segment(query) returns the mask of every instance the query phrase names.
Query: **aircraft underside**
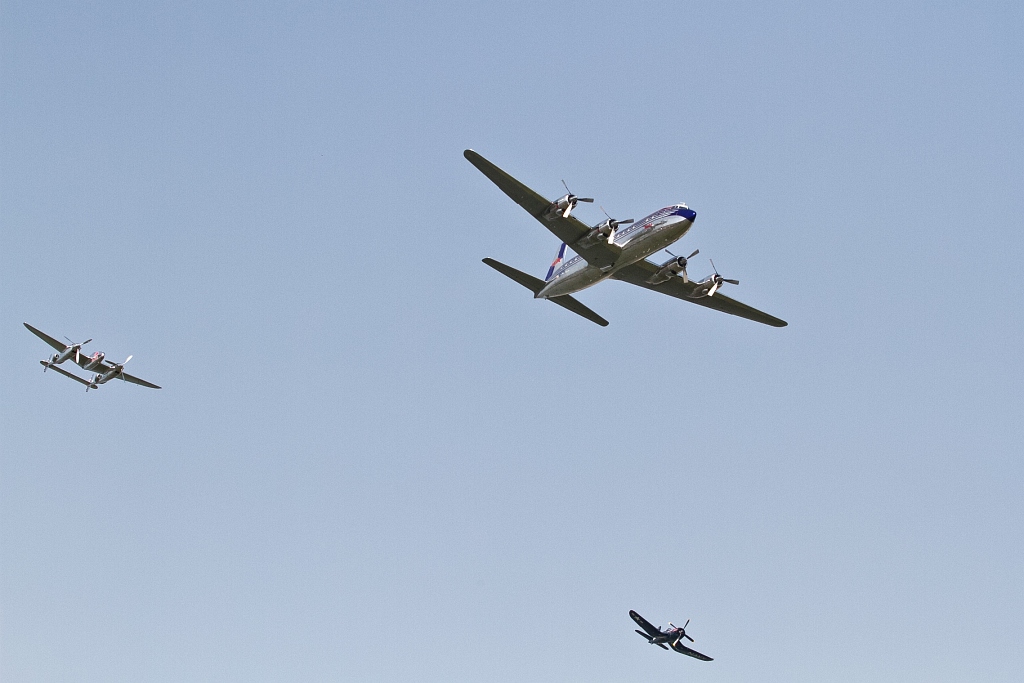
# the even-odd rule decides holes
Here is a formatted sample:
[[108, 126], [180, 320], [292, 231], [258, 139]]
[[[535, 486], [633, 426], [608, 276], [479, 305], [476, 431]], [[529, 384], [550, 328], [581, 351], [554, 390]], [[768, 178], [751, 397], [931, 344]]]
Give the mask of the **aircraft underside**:
[[576, 293], [592, 286], [612, 276], [615, 272], [668, 246], [681, 238], [693, 224], [687, 220], [679, 220], [652, 230], [647, 234], [642, 234], [632, 238], [623, 246], [623, 250], [613, 267], [600, 268], [586, 264], [581, 260], [574, 264], [570, 262], [562, 273], [557, 273], [541, 291], [536, 294], [534, 298], [547, 298]]

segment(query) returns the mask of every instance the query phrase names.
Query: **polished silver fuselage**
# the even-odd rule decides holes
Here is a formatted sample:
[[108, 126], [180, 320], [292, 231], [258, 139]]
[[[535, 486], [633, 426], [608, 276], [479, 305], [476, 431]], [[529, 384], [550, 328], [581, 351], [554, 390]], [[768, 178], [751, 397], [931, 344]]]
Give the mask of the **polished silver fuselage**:
[[575, 256], [555, 271], [544, 287], [536, 294], [534, 298], [550, 298], [574, 293], [592, 286], [612, 276], [617, 271], [667, 247], [682, 238], [692, 226], [696, 216], [684, 203], [662, 209], [627, 228], [616, 232], [613, 243], [623, 250], [613, 265], [602, 268], [590, 265], [580, 256]]

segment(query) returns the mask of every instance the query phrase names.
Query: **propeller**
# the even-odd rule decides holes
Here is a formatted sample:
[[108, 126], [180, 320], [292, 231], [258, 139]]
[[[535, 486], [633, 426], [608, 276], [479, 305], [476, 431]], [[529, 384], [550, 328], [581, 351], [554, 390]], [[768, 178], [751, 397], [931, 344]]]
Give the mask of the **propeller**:
[[562, 182], [568, 194], [567, 195], [568, 204], [562, 215], [563, 218], [568, 218], [571, 212], [576, 206], [578, 202], [591, 203], [595, 202], [593, 198], [584, 198], [578, 197], [571, 192], [563, 178]]
[[112, 369], [117, 371], [117, 376], [120, 376], [122, 380], [126, 381], [124, 377], [123, 369], [126, 364], [131, 360], [133, 356], [129, 355], [124, 362], [120, 363], [114, 363]]
[[609, 245], [613, 243], [615, 234], [619, 226], [623, 224], [630, 224], [634, 222], [634, 219], [628, 219], [618, 220], [611, 218], [602, 205], [601, 208], [602, 212], [606, 215], [607, 219], [605, 223], [610, 229], [608, 240]]
[[685, 630], [688, 625], [690, 620], [688, 619], [682, 628], [677, 627], [669, 621], [669, 625], [674, 628], [678, 629], [678, 635], [676, 639], [673, 644], [673, 646], [677, 646], [684, 637], [692, 642], [695, 642], [693, 638], [686, 634]]
[[739, 285], [739, 280], [723, 278], [718, 272], [713, 262], [713, 260], [709, 259], [714, 271], [713, 279], [714, 283], [707, 296], [712, 296], [723, 283], [728, 283], [736, 285]]
[[688, 260], [699, 253], [699, 249], [696, 250], [687, 257], [678, 256], [666, 249], [667, 253], [675, 258], [678, 265], [682, 268], [681, 273], [684, 283], [688, 283], [689, 281], [686, 269]]
[[75, 363], [78, 364], [80, 357], [80, 350], [82, 346], [91, 342], [92, 340], [91, 338], [79, 343], [72, 342], [69, 338], [65, 336], [70, 345], [75, 351]]

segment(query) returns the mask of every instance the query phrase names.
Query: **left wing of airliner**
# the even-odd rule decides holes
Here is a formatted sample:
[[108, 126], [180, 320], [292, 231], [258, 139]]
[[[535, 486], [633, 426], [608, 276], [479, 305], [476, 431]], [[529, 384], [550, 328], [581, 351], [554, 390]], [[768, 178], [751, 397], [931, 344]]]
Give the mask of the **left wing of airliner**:
[[549, 214], [552, 202], [528, 187], [474, 151], [467, 148], [464, 152], [464, 157], [477, 168], [500, 189], [535, 218], [558, 238], [576, 251], [587, 263], [599, 267], [611, 266], [621, 252], [621, 247], [603, 241], [585, 246], [580, 245], [580, 240], [590, 232], [591, 228], [575, 217]]
[[647, 260], [641, 260], [614, 273], [611, 278], [630, 283], [653, 291], [660, 292], [679, 299], [775, 327], [787, 326], [787, 322], [716, 292], [713, 296], [707, 296], [691, 299], [690, 295], [696, 287], [693, 282], [684, 282], [682, 278], [674, 277], [660, 284], [651, 284], [647, 281], [658, 272], [659, 266]]

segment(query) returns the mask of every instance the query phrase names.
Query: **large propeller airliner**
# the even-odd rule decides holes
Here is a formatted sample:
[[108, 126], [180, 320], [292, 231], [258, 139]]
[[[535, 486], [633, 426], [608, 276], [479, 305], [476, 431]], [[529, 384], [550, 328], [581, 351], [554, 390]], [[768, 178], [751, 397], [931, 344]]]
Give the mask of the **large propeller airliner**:
[[[532, 291], [535, 298], [546, 299], [602, 326], [609, 323], [570, 295], [610, 278], [619, 280], [717, 310], [775, 327], [785, 327], [787, 322], [718, 293], [724, 283], [739, 285], [738, 280], [723, 278], [715, 268], [714, 274], [699, 282], [691, 282], [686, 271], [688, 260], [697, 254], [697, 249], [687, 257], [670, 254], [672, 259], [660, 264], [645, 260], [651, 255], [670, 246], [686, 234], [696, 220], [696, 213], [685, 204], [677, 204], [663, 208], [639, 221], [631, 219], [617, 220], [606, 215], [607, 220], [590, 227], [571, 215], [579, 202], [592, 203], [594, 199], [578, 197], [566, 188], [567, 194], [552, 202], [526, 186], [473, 150], [466, 150], [463, 155], [497, 186], [562, 241], [559, 252], [544, 281], [490, 258], [483, 259], [484, 263]], [[567, 246], [578, 254], [563, 262]]]

